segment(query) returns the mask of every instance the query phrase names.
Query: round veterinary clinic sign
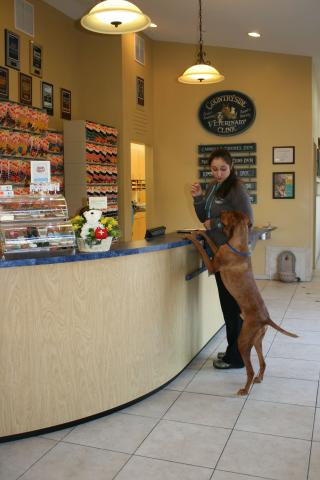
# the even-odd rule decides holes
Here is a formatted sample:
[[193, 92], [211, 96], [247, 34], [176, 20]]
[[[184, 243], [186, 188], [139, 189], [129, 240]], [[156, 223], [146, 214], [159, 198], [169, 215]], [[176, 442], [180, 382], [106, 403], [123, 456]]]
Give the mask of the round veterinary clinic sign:
[[205, 129], [214, 134], [220, 136], [230, 136], [237, 135], [248, 129], [253, 123], [255, 119], [256, 112], [254, 104], [248, 96], [238, 91], [229, 91], [227, 90], [218, 92], [206, 98], [201, 105], [199, 111], [199, 118], [202, 125]]

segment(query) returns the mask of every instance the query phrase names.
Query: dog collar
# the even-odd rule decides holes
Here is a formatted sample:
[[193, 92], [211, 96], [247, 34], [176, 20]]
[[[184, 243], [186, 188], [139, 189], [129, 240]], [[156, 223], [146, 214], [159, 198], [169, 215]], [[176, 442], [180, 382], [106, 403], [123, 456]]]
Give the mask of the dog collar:
[[251, 252], [241, 252], [235, 248], [228, 242], [226, 242], [226, 245], [236, 254], [243, 257], [249, 257], [251, 256]]

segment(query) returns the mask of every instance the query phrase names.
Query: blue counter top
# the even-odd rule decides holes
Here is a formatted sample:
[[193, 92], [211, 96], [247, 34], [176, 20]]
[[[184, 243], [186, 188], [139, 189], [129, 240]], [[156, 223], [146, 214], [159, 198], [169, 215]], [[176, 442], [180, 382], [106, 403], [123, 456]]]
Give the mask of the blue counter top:
[[54, 264], [93, 260], [117, 257], [151, 252], [165, 250], [179, 247], [187, 245], [191, 243], [189, 240], [185, 240], [175, 233], [172, 233], [158, 237], [156, 237], [148, 241], [144, 240], [127, 242], [119, 242], [113, 245], [109, 251], [105, 252], [81, 253], [77, 251], [73, 254], [56, 256], [46, 256], [34, 258], [19, 258], [12, 260], [0, 260], [0, 268], [8, 268], [15, 267]]

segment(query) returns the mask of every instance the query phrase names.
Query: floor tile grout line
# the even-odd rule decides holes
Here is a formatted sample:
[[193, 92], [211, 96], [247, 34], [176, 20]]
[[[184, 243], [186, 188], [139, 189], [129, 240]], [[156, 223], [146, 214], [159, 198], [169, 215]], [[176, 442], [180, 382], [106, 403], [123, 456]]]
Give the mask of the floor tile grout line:
[[248, 400], [249, 396], [249, 393], [244, 400], [243, 404], [236, 419], [228, 437], [224, 446], [218, 458], [216, 463], [210, 480], [212, 480], [214, 473], [219, 462], [227, 446], [232, 435], [235, 430], [235, 426]]
[[175, 403], [180, 397], [182, 393], [183, 392], [180, 392], [176, 399], [173, 401], [165, 411], [162, 416], [161, 416], [153, 427], [143, 440], [141, 441], [134, 451], [130, 456], [127, 461], [116, 474], [113, 478], [112, 480], [116, 479], [116, 478], [119, 474], [124, 468], [135, 454], [140, 447], [147, 439], [154, 430], [160, 423], [162, 419], [164, 416], [168, 411]]
[[[215, 469], [215, 471], [222, 472], [232, 473], [237, 475], [241, 475], [246, 477], [247, 476], [250, 480], [250, 478], [254, 479], [256, 478], [260, 480], [279, 480], [273, 477], [263, 477], [255, 475], [245, 474], [240, 473], [229, 470]], [[212, 476], [210, 480], [212, 480], [213, 477]]]
[[[315, 360], [305, 359], [294, 357], [281, 356], [281, 357], [277, 355], [278, 356], [269, 355], [268, 359], [269, 358], [275, 358], [291, 360], [299, 360], [309, 362], [313, 362], [320, 363], [320, 361], [319, 360]], [[293, 340], [294, 342], [294, 339]], [[269, 351], [268, 352], [269, 354]]]
[[311, 444], [310, 448], [308, 464], [307, 473], [307, 480], [309, 477], [310, 467], [311, 463], [312, 447], [314, 432], [315, 423], [317, 410], [317, 401], [319, 393], [319, 380], [318, 382], [318, 386], [317, 391], [316, 402], [314, 412], [313, 426], [312, 431], [311, 440]]
[[[179, 394], [173, 403], [170, 405], [159, 419], [152, 429], [148, 434], [141, 442], [130, 456], [127, 461], [116, 474], [113, 478], [112, 480], [115, 480], [116, 478], [123, 469], [131, 459], [133, 456], [137, 456], [136, 453], [137, 451], [144, 442], [149, 436], [155, 428], [159, 425], [161, 421], [168, 411], [175, 403], [181, 396], [185, 391], [185, 390], [204, 365], [208, 360], [213, 352], [217, 350], [226, 337], [224, 336], [221, 340], [217, 346], [212, 352], [208, 354], [208, 356], [204, 361], [199, 370], [196, 370], [195, 373], [190, 380]], [[149, 458], [151, 457], [147, 457], [145, 458]]]
[[34, 462], [21, 474], [17, 477], [16, 476], [16, 480], [18, 480], [24, 476], [29, 470], [43, 458], [50, 452], [60, 443], [59, 441], [55, 441], [56, 443], [44, 453]]
[[210, 467], [201, 465], [197, 465], [189, 463], [179, 462], [171, 460], [160, 458], [142, 455], [140, 454], [133, 454], [134, 457], [144, 458], [147, 459], [156, 460], [162, 462], [167, 462], [180, 465], [188, 466], [205, 469], [209, 470], [213, 470], [214, 467]]
[[[239, 414], [232, 430], [222, 451], [219, 457], [217, 462], [213, 473], [211, 477], [211, 480], [213, 479], [213, 476], [217, 466], [223, 454], [233, 432], [238, 430], [235, 430], [235, 427], [242, 412], [249, 398], [252, 388], [252, 386], [249, 393], [249, 394], [246, 399]], [[297, 286], [296, 286], [289, 302], [286, 310], [284, 314], [280, 323], [280, 325], [281, 325], [285, 316], [285, 314], [288, 309], [297, 290]], [[269, 349], [266, 355], [266, 357], [268, 353], [275, 340], [276, 336], [274, 336]], [[317, 397], [316, 400], [317, 402]], [[310, 444], [311, 446], [311, 441]]]

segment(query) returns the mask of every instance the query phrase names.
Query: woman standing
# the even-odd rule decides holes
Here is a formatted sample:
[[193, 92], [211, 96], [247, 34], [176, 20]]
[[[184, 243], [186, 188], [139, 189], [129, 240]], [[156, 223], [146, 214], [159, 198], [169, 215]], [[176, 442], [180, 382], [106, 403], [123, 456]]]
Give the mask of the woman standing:
[[[199, 220], [203, 223], [209, 235], [218, 247], [227, 241], [219, 220], [221, 211], [236, 211], [244, 213], [249, 217], [251, 224], [253, 224], [253, 215], [251, 206], [249, 196], [244, 186], [237, 178], [232, 162], [231, 156], [227, 150], [223, 149], [218, 149], [211, 154], [209, 161], [213, 179], [204, 196], [201, 187], [200, 183], [194, 183], [191, 188], [191, 193], [194, 199], [194, 207]], [[217, 359], [213, 361], [214, 367], [219, 369], [242, 368], [244, 364], [238, 349], [237, 341], [242, 325], [242, 320], [240, 316], [241, 311], [237, 303], [225, 287], [221, 278], [220, 272], [216, 272], [215, 276], [217, 284], [221, 306], [226, 326], [226, 333], [228, 346], [226, 352], [219, 352]]]

